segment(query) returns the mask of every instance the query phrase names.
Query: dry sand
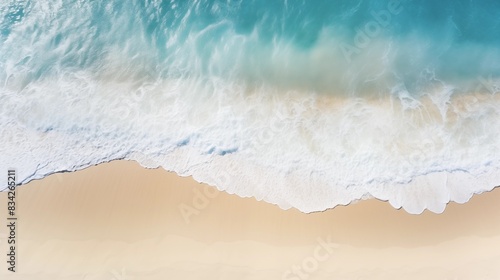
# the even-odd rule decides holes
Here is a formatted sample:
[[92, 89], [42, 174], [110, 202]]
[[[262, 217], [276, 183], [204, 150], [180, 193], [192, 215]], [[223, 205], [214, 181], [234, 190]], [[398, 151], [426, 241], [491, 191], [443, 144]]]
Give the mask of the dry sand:
[[[213, 188], [159, 169], [153, 170], [144, 169], [134, 162], [116, 161], [72, 173], [56, 174], [17, 188], [18, 222], [18, 264], [16, 273], [8, 273], [6, 261], [0, 262], [0, 279], [101, 279], [105, 280], [194, 279], [340, 279], [344, 280], [377, 279], [454, 279], [500, 279], [500, 190], [475, 196], [468, 203], [460, 205], [451, 202], [443, 214], [434, 214], [427, 211], [420, 215], [411, 215], [401, 210], [394, 209], [387, 203], [375, 200], [365, 201], [319, 213], [304, 214], [294, 210], [283, 211], [276, 206], [250, 198], [242, 198], [225, 193], [214, 192]], [[0, 253], [6, 258], [6, 225], [0, 228]], [[6, 221], [6, 193], [0, 193], [0, 221]], [[188, 219], [180, 213], [182, 208], [192, 214]], [[294, 267], [301, 270], [292, 273]]]

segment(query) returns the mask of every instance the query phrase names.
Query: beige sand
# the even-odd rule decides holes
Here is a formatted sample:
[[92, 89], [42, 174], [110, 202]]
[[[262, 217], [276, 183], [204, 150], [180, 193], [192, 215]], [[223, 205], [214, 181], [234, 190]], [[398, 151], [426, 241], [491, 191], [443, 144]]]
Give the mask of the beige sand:
[[[182, 178], [163, 170], [147, 170], [132, 162], [118, 161], [72, 173], [58, 174], [19, 187], [17, 191], [18, 215], [18, 273], [7, 272], [5, 261], [0, 262], [0, 279], [101, 279], [105, 280], [154, 279], [367, 279], [500, 279], [500, 189], [476, 196], [464, 205], [450, 204], [444, 213], [439, 215], [427, 212], [421, 215], [410, 215], [381, 201], [370, 200], [320, 213], [304, 214], [294, 210], [284, 211], [275, 206], [249, 198], [244, 199], [230, 194], [214, 192], [212, 188], [195, 182], [192, 178]], [[0, 221], [6, 221], [6, 193], [0, 193]], [[0, 227], [0, 252], [4, 257], [6, 252], [6, 226]], [[187, 220], [180, 209], [192, 214]]]

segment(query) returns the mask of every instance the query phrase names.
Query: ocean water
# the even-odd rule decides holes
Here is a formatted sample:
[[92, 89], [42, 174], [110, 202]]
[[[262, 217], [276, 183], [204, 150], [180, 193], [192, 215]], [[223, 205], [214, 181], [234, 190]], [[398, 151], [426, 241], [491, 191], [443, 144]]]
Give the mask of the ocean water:
[[[161, 167], [215, 186], [220, 190], [273, 203], [285, 209], [294, 207], [304, 212], [320, 211], [357, 200], [376, 197], [413, 214], [427, 209], [441, 213], [449, 201], [466, 202], [473, 194], [490, 190], [500, 184], [500, 1], [350, 0], [275, 0], [215, 0], [179, 1], [141, 0], [119, 1], [62, 0], [44, 1], [4, 0], [0, 5], [0, 169], [17, 168], [18, 182], [25, 183], [56, 172], [77, 170], [96, 164], [118, 159], [136, 160], [145, 167]], [[0, 184], [6, 187], [6, 176], [2, 176]]]

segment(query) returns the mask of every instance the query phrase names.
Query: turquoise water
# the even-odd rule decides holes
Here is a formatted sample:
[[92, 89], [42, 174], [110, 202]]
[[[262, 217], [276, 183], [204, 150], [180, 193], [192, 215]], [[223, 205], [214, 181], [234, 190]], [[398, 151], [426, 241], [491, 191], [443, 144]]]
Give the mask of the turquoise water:
[[[153, 79], [176, 77], [216, 77], [260, 85], [264, 83], [289, 88], [297, 87], [322, 93], [358, 95], [367, 91], [389, 91], [396, 85], [404, 85], [412, 95], [420, 96], [429, 83], [438, 82], [451, 84], [466, 91], [481, 76], [500, 75], [500, 35], [500, 4], [496, 1], [402, 1], [254, 1], [113, 1], [104, 3], [99, 1], [65, 1], [60, 2], [10, 1], [2, 5], [1, 39], [2, 45], [2, 80], [7, 80], [6, 66], [15, 63], [14, 73], [28, 67], [29, 79], [37, 79], [79, 69], [92, 69], [96, 74], [105, 70], [102, 61], [112, 52], [117, 52], [121, 60], [132, 65], [127, 70]], [[377, 66], [366, 70], [366, 62]], [[22, 51], [32, 45], [37, 48]]]
[[[500, 1], [361, 1], [336, 0], [332, 1], [242, 1], [82, 1], [61, 0], [56, 1], [5, 1], [0, 4], [0, 119], [3, 130], [4, 166], [17, 165], [25, 182], [58, 171], [79, 169], [89, 165], [115, 159], [134, 159], [146, 166], [160, 166], [217, 186], [221, 189], [244, 196], [253, 196], [286, 207], [295, 207], [307, 212], [321, 210], [359, 198], [373, 196], [391, 201], [395, 207], [406, 206], [411, 213], [427, 208], [438, 212], [448, 200], [466, 201], [471, 194], [499, 185], [500, 151], [500, 100]], [[430, 184], [430, 189], [415, 185], [419, 192], [442, 194], [412, 196], [415, 190], [398, 194], [401, 188], [433, 174], [458, 174], [464, 183], [489, 176], [485, 183], [469, 186], [438, 182]]]

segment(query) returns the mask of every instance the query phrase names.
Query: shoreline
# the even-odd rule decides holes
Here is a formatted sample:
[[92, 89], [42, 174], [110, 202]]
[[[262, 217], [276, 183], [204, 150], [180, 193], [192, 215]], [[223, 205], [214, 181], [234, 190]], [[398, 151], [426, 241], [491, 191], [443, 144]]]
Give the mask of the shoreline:
[[[427, 211], [419, 215], [412, 215], [379, 200], [365, 200], [322, 212], [306, 214], [295, 209], [285, 210], [265, 202], [217, 191], [188, 177], [181, 177], [161, 169], [147, 169], [132, 161], [115, 161], [72, 172], [54, 174], [42, 179], [31, 182], [18, 188], [20, 226], [19, 231], [19, 273], [8, 279], [25, 279], [34, 275], [39, 279], [83, 279], [112, 279], [113, 273], [121, 273], [122, 268], [135, 279], [198, 279], [204, 275], [210, 279], [294, 279], [291, 274], [286, 278], [286, 271], [310, 258], [321, 240], [334, 243], [330, 257], [318, 262], [318, 268], [311, 273], [311, 279], [331, 279], [337, 277], [348, 279], [447, 279], [493, 279], [500, 278], [500, 270], [495, 267], [500, 258], [496, 249], [500, 244], [500, 223], [496, 214], [500, 212], [500, 188], [474, 197], [466, 204], [450, 203], [443, 214], [437, 214]], [[183, 205], [196, 210], [187, 223], [180, 210]], [[6, 193], [0, 193], [0, 204], [5, 206]], [[0, 275], [5, 274], [4, 264], [0, 264]], [[0, 219], [5, 219], [6, 211], [0, 211]], [[4, 252], [5, 243], [1, 242], [0, 247]]]
[[[96, 117], [99, 123], [80, 123], [80, 129], [91, 131], [88, 137], [67, 128], [73, 125], [68, 123], [59, 127], [18, 127], [15, 121], [7, 123], [5, 139], [6, 143], [23, 143], [22, 147], [9, 150], [1, 164], [6, 168], [13, 162], [20, 167], [19, 179], [42, 177], [55, 170], [76, 169], [117, 158], [137, 161], [147, 167], [162, 166], [181, 175], [193, 175], [197, 181], [205, 182], [243, 197], [254, 196], [286, 209], [293, 207], [307, 213], [323, 211], [367, 196], [390, 202], [396, 208], [403, 208], [408, 212], [417, 214], [427, 209], [437, 213], [442, 212], [449, 201], [466, 202], [473, 194], [489, 191], [500, 184], [500, 165], [494, 157], [497, 146], [491, 129], [466, 121], [471, 117], [484, 111], [484, 123], [496, 124], [494, 111], [487, 109], [489, 100], [494, 109], [500, 102], [500, 97], [493, 95], [451, 96], [450, 103], [443, 108], [429, 96], [421, 99], [422, 105], [406, 110], [405, 105], [392, 96], [375, 100], [343, 99], [304, 95], [298, 92], [260, 101], [256, 92], [248, 99], [237, 95], [221, 104], [211, 101], [207, 104], [195, 103], [193, 109], [184, 113], [160, 116], [178, 124], [186, 121], [190, 128], [186, 129], [158, 121], [157, 115], [141, 111], [138, 105], [128, 107], [113, 103], [102, 103], [123, 108], [124, 112], [102, 110]], [[218, 181], [218, 175], [228, 176], [239, 184]], [[149, 102], [155, 113], [167, 99], [162, 99], [158, 104]], [[199, 135], [199, 129], [209, 126], [214, 129]], [[75, 146], [81, 147], [73, 155], [66, 152]], [[70, 109], [85, 111], [84, 103]], [[150, 121], [154, 128], [137, 124]], [[105, 90], [112, 90], [114, 86], [103, 84]], [[164, 136], [153, 131], [169, 131]], [[36, 152], [31, 155], [24, 152], [32, 149]], [[222, 108], [226, 108], [221, 115], [217, 114]], [[6, 183], [0, 178], [0, 186]], [[112, 131], [113, 137], [105, 136]], [[408, 125], [417, 125], [409, 130]], [[265, 186], [274, 186], [271, 191]], [[233, 168], [233, 172], [224, 172]]]
[[[241, 196], [236, 193], [232, 193], [228, 190], [219, 190], [219, 186], [213, 183], [206, 183], [194, 178], [194, 175], [185, 175], [179, 174], [175, 171], [167, 170], [161, 166], [155, 167], [149, 167], [140, 163], [139, 160], [132, 158], [120, 158], [107, 161], [92, 164], [79, 169], [59, 171], [44, 175], [44, 177], [31, 179], [18, 185], [21, 186], [37, 181], [43, 180], [48, 177], [61, 174], [78, 172], [103, 165], [112, 164], [116, 162], [132, 162], [147, 170], [161, 170], [165, 172], [171, 173], [182, 178], [188, 178], [195, 181], [199, 184], [206, 185], [218, 191], [237, 196], [240, 198], [253, 198], [257, 203], [261, 201], [278, 207], [282, 210], [286, 211], [290, 209], [294, 209], [305, 214], [321, 213], [327, 211], [340, 207], [345, 207], [366, 200], [377, 200], [389, 204], [396, 210], [402, 210], [412, 215], [420, 215], [425, 212], [430, 212], [436, 214], [440, 214], [444, 212], [450, 203], [465, 204], [469, 202], [474, 196], [491, 192], [500, 187], [500, 186], [485, 187], [481, 190], [471, 193], [462, 193], [458, 190], [454, 190], [456, 193], [448, 193], [450, 199], [439, 206], [435, 212], [428, 204], [419, 212], [412, 212], [406, 209], [401, 201], [392, 201], [388, 199], [381, 198], [381, 196], [387, 196], [386, 188], [391, 187], [395, 190], [401, 190], [395, 187], [400, 186], [407, 188], [413, 188], [413, 191], [423, 187], [422, 185], [432, 188], [433, 181], [442, 177], [446, 177], [447, 182], [450, 175], [456, 181], [462, 180], [461, 185], [465, 179], [471, 181], [475, 179], [481, 181], [490, 181], [483, 178], [490, 173], [490, 177], [494, 178], [496, 173], [494, 171], [488, 172], [483, 172], [480, 178], [457, 172], [435, 172], [415, 177], [413, 180], [405, 184], [397, 184], [389, 185], [373, 189], [374, 193], [380, 192], [376, 195], [372, 193], [366, 194], [345, 204], [340, 203], [326, 209], [306, 212], [294, 206], [283, 207], [278, 203], [267, 201], [263, 196], [260, 200], [254, 196]], [[8, 189], [6, 186], [0, 193], [4, 192]], [[404, 191], [408, 196], [408, 189]], [[355, 188], [364, 188], [359, 186], [355, 186]], [[228, 175], [224, 171], [223, 175]]]

